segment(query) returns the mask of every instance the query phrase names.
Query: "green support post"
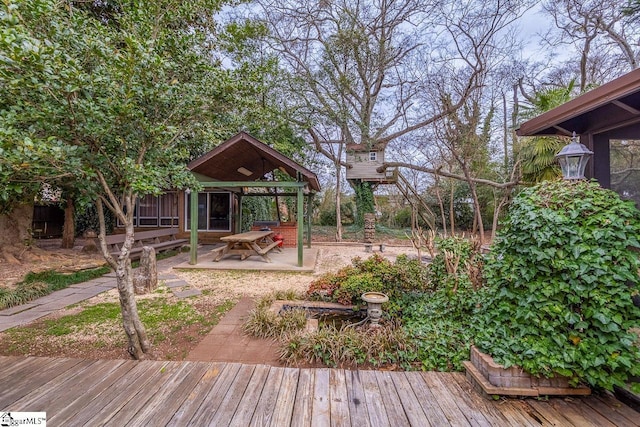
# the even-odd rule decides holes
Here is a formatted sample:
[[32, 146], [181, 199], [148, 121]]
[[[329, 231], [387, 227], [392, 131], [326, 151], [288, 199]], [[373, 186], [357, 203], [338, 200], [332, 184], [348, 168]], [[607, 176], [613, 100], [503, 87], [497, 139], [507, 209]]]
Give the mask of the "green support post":
[[235, 232], [237, 233], [241, 233], [242, 231], [242, 208], [243, 210], [242, 206], [243, 196], [242, 193], [238, 194], [238, 207], [235, 220]]
[[304, 196], [303, 191], [303, 187], [297, 187], [297, 230], [298, 234], [297, 238], [298, 258], [298, 267], [303, 267], [303, 238], [304, 216], [304, 211], [303, 213], [304, 205], [303, 200]]
[[198, 233], [198, 193], [191, 191], [190, 210], [190, 259], [189, 264], [193, 265], [197, 265], [197, 255]]
[[311, 236], [312, 228], [311, 219], [312, 211], [313, 199], [314, 195], [313, 193], [309, 193], [307, 197], [307, 247], [311, 249]]

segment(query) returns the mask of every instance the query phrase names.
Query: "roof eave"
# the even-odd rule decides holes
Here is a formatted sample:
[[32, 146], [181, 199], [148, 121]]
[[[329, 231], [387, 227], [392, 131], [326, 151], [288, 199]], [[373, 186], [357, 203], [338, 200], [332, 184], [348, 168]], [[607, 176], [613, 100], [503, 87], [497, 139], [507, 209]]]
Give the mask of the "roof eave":
[[559, 124], [611, 102], [624, 97], [640, 90], [640, 69], [636, 69], [616, 79], [575, 98], [524, 123], [515, 131], [518, 136], [551, 135], [557, 134], [564, 135], [571, 130], [565, 130], [559, 127]]

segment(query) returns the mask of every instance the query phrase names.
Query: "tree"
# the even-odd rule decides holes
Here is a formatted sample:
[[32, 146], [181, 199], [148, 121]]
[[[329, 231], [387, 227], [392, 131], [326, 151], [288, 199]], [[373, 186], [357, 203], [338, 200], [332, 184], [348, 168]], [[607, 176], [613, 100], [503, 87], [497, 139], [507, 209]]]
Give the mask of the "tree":
[[[4, 56], [0, 64], [2, 83], [2, 133], [13, 138], [1, 147], [9, 153], [9, 163], [2, 166], [2, 178], [7, 185], [1, 196], [7, 201], [32, 191], [30, 183], [44, 181], [54, 177], [70, 179], [83, 197], [95, 200], [100, 221], [100, 238], [103, 255], [116, 273], [124, 326], [129, 342], [129, 351], [136, 358], [143, 358], [150, 346], [144, 327], [140, 321], [133, 293], [130, 251], [134, 241], [133, 214], [138, 195], [158, 194], [169, 188], [198, 187], [185, 167], [194, 145], [205, 145], [219, 134], [230, 105], [240, 102], [239, 98], [230, 99], [236, 94], [237, 82], [232, 72], [222, 70], [211, 51], [215, 25], [211, 15], [222, 7], [222, 1], [206, 0], [183, 2], [175, 0], [114, 2], [95, 2], [89, 7], [49, 0], [5, 2], [2, 7], [2, 39]], [[110, 256], [105, 243], [104, 208], [109, 209], [124, 226], [126, 239], [118, 256]]]
[[639, 22], [625, 12], [630, 3], [625, 0], [557, 0], [545, 2], [543, 8], [553, 19], [558, 32], [550, 32], [546, 38], [550, 46], [567, 45], [573, 46], [580, 60], [568, 62], [578, 64], [578, 84], [580, 92], [587, 90], [590, 85], [602, 83], [638, 67], [640, 56], [638, 41], [640, 41]]
[[[522, 140], [517, 154], [521, 160], [522, 168], [522, 178], [525, 183], [537, 183], [559, 177], [560, 172], [556, 162], [555, 156], [566, 142], [562, 138], [550, 136], [536, 136]], [[567, 87], [551, 88], [544, 89], [527, 98], [531, 104], [522, 106], [521, 118], [525, 120], [532, 118], [571, 100], [574, 93], [574, 80]]]
[[[295, 121], [305, 127], [316, 149], [336, 165], [336, 170], [350, 166], [339, 156], [344, 150], [329, 150], [330, 146], [345, 147], [352, 144], [368, 147], [385, 147], [392, 143], [398, 143], [415, 132], [439, 122], [462, 106], [468, 97], [483, 84], [482, 77], [487, 70], [487, 57], [506, 27], [517, 18], [525, 6], [522, 2], [444, 2], [434, 3], [426, 1], [396, 2], [391, 0], [359, 2], [337, 1], [313, 3], [294, 1], [285, 3], [268, 0], [260, 0], [260, 13], [270, 31], [269, 45], [279, 54], [282, 66], [290, 75], [284, 90], [289, 96], [287, 101], [296, 107]], [[368, 191], [362, 181], [350, 183], [361, 193]], [[451, 101], [445, 105], [440, 101], [445, 98]], [[366, 201], [372, 197], [359, 197]]]

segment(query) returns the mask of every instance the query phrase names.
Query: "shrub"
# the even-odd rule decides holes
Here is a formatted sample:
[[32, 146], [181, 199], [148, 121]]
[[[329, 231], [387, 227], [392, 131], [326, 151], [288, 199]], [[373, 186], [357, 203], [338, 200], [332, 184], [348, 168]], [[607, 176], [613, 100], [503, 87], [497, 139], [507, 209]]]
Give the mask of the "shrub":
[[275, 300], [285, 296], [288, 298], [295, 295], [295, 291], [287, 291], [283, 293], [277, 293], [261, 298], [258, 302], [255, 309], [250, 312], [248, 318], [243, 325], [243, 329], [246, 334], [256, 337], [263, 338], [274, 338], [278, 339], [293, 331], [304, 329], [307, 321], [307, 310], [295, 308], [279, 314], [270, 310], [270, 306]]
[[462, 370], [462, 361], [468, 359], [470, 345], [473, 336], [471, 319], [474, 313], [479, 296], [477, 291], [479, 272], [482, 265], [478, 242], [458, 237], [436, 239], [435, 244], [438, 253], [429, 266], [429, 291], [422, 294], [415, 295], [406, 302], [403, 314], [404, 327], [416, 352], [416, 357], [422, 369], [443, 371]]
[[367, 259], [356, 258], [352, 259], [352, 265], [344, 268], [335, 273], [328, 273], [311, 283], [307, 294], [309, 298], [333, 301], [348, 305], [362, 303], [361, 298], [362, 293], [369, 291], [385, 292], [389, 296], [390, 302], [385, 306], [385, 310], [392, 311], [399, 310], [398, 303], [405, 292], [425, 290], [427, 283], [427, 269], [419, 260], [411, 259], [403, 255], [397, 257], [396, 261], [392, 262], [377, 253]]
[[413, 359], [413, 352], [407, 339], [406, 333], [393, 322], [385, 322], [383, 326], [378, 328], [371, 328], [367, 325], [355, 328], [346, 328], [338, 329], [332, 326], [322, 326], [316, 331], [311, 333], [303, 332], [294, 333], [288, 336], [280, 351], [280, 358], [288, 364], [295, 364], [300, 362], [321, 363], [329, 367], [369, 365], [374, 367], [399, 365], [405, 368], [410, 368], [409, 360]]
[[640, 375], [640, 348], [634, 345], [638, 338], [629, 329], [639, 324], [640, 309], [632, 304], [632, 296], [639, 294], [638, 256], [640, 228], [640, 212], [629, 202], [622, 201], [614, 192], [600, 188], [596, 183], [559, 181], [543, 183], [535, 187], [523, 190], [514, 201], [485, 266], [486, 300], [479, 316], [478, 347], [506, 366], [519, 365], [532, 374], [546, 376], [564, 375], [571, 378], [572, 384], [583, 382], [597, 388], [611, 389], [615, 385], [623, 385], [630, 376]]

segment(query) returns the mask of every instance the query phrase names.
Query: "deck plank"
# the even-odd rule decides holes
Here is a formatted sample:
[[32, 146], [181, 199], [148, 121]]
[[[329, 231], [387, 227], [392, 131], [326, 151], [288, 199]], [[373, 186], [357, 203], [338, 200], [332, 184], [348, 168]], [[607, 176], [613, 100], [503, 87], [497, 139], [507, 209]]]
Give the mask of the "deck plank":
[[[600, 412], [603, 415], [607, 416], [612, 415], [616, 418], [611, 419], [613, 422], [621, 416], [629, 421], [625, 423], [619, 423], [619, 425], [627, 425], [640, 426], [640, 420], [638, 416], [638, 412], [618, 400], [608, 392], [596, 395], [592, 395], [589, 399], [591, 402], [596, 401], [602, 402], [602, 404], [609, 408]], [[599, 403], [594, 403], [594, 405], [599, 405]]]
[[370, 425], [376, 427], [381, 426], [391, 426], [390, 421], [383, 403], [383, 397], [374, 371], [365, 370], [367, 371], [359, 371], [364, 392], [366, 399], [367, 411], [369, 415]]
[[[434, 372], [434, 377], [447, 389], [462, 412], [467, 418], [470, 424], [485, 427], [491, 427], [493, 423], [487, 417], [491, 414], [486, 413], [468, 399], [468, 393], [460, 387], [454, 376], [461, 374], [455, 373]], [[504, 424], [505, 420], [500, 413], [496, 412], [495, 414], [498, 419], [494, 423], [498, 425]]]
[[213, 362], [208, 364], [205, 372], [192, 390], [186, 397], [175, 413], [167, 423], [168, 426], [184, 426], [188, 425], [198, 409], [211, 391], [222, 374], [225, 371], [226, 363]]
[[130, 426], [142, 425], [147, 426], [164, 426], [171, 418], [186, 399], [195, 386], [203, 377], [209, 368], [208, 364], [199, 362], [201, 363], [182, 363], [183, 366], [179, 369], [166, 381], [164, 386], [154, 395], [127, 425]]
[[[177, 362], [168, 362], [163, 365], [162, 362], [154, 362], [155, 368], [157, 372], [152, 371], [153, 378], [143, 387], [139, 389], [135, 395], [129, 396], [126, 403], [107, 421], [111, 425], [130, 425], [130, 421], [146, 408], [149, 401], [164, 389], [176, 384], [175, 377], [179, 375], [188, 368], [188, 364]], [[90, 425], [94, 425], [92, 420]]]
[[336, 427], [351, 427], [348, 399], [345, 371], [341, 369], [331, 369], [329, 372], [330, 420], [330, 425]]
[[290, 421], [292, 427], [310, 427], [312, 418], [314, 384], [315, 382], [315, 369], [301, 369], [299, 375], [295, 397], [295, 404], [293, 408], [292, 417]]
[[429, 426], [430, 423], [420, 404], [419, 400], [414, 391], [408, 379], [403, 372], [392, 372], [391, 377], [402, 404], [402, 407], [409, 421], [412, 426]]
[[535, 411], [539, 418], [543, 419], [546, 425], [559, 426], [566, 426], [573, 425], [570, 420], [564, 417], [562, 413], [559, 412], [548, 403], [550, 402], [544, 402], [540, 400], [534, 399], [527, 399], [526, 401], [527, 405]]
[[208, 392], [206, 396], [190, 421], [186, 425], [202, 426], [213, 425], [211, 422], [230, 389], [242, 365], [234, 363], [228, 363], [224, 368], [219, 377], [213, 386]]
[[[240, 404], [243, 400], [243, 396], [250, 394], [253, 390], [248, 389], [257, 367], [254, 365], [242, 365], [231, 386], [210, 424], [210, 425], [219, 426], [231, 425], [231, 421], [236, 413], [241, 410]], [[248, 418], [250, 420], [257, 401], [256, 395], [253, 402], [248, 402], [251, 407], [248, 411]], [[263, 386], [266, 375], [259, 378], [260, 374], [255, 378], [260, 379], [260, 389]], [[248, 419], [245, 423], [236, 425], [248, 425]]]
[[249, 426], [255, 412], [270, 372], [270, 367], [266, 365], [256, 365], [249, 382], [246, 388], [246, 392], [242, 397], [237, 409], [230, 422], [230, 425], [245, 426]]
[[381, 393], [382, 401], [384, 405], [390, 424], [395, 427], [406, 426], [410, 426], [410, 423], [404, 410], [399, 396], [392, 379], [391, 378], [391, 373], [387, 371], [375, 371], [375, 375], [378, 381]]
[[519, 399], [510, 397], [506, 397], [494, 403], [496, 408], [502, 412], [509, 420], [513, 420], [509, 425], [536, 426], [550, 426], [551, 424], [528, 404], [525, 399]]
[[85, 407], [94, 399], [100, 399], [102, 393], [123, 377], [131, 373], [135, 374], [135, 368], [139, 365], [134, 361], [118, 361], [118, 363], [113, 365], [105, 372], [101, 370], [91, 372], [87, 375], [82, 377], [82, 381], [75, 382], [69, 386], [59, 398], [47, 405], [48, 421], [51, 421], [53, 425], [63, 425], [67, 424], [67, 420], [72, 417], [77, 413], [84, 411]]
[[315, 380], [313, 388], [313, 404], [311, 418], [311, 425], [316, 426], [326, 426], [330, 425], [330, 409], [329, 382], [330, 370], [326, 368], [316, 369], [315, 376]]
[[259, 397], [252, 417], [248, 425], [251, 427], [268, 427], [271, 423], [275, 410], [278, 393], [280, 389], [285, 370], [281, 368], [272, 368], [269, 371]]
[[3, 389], [0, 395], [0, 408], [9, 408], [18, 400], [29, 394], [35, 388], [39, 388], [43, 386], [78, 365], [82, 361], [79, 359], [52, 359], [44, 361], [42, 365], [36, 365], [38, 368], [30, 372], [25, 372], [19, 377], [15, 377], [6, 387], [0, 387]]
[[11, 405], [12, 411], [37, 411], [46, 412], [47, 408], [55, 400], [65, 395], [68, 388], [71, 387], [78, 376], [82, 377], [89, 372], [99, 371], [102, 375], [113, 365], [112, 361], [104, 360], [84, 360], [73, 368], [75, 369], [70, 369], [60, 375], [53, 380], [39, 387], [34, 389], [28, 394]]
[[145, 361], [139, 361], [135, 369], [124, 375], [114, 383], [97, 398], [91, 401], [82, 411], [69, 419], [68, 423], [75, 425], [92, 426], [107, 423], [122, 410], [125, 406], [130, 405], [138, 408], [136, 397], [137, 393], [144, 393], [144, 390], [153, 387], [165, 377], [165, 369], [173, 370], [175, 365], [171, 365], [167, 362]]
[[284, 370], [280, 389], [277, 394], [276, 407], [275, 407], [270, 425], [276, 427], [290, 425], [292, 422], [292, 417], [294, 410], [294, 405], [296, 402], [299, 385], [300, 370], [293, 368], [279, 368]]
[[17, 373], [24, 365], [42, 363], [38, 360], [43, 358], [29, 357], [7, 356], [0, 356], [0, 380], [9, 377], [14, 377]]
[[429, 421], [430, 425], [435, 426], [449, 426], [450, 424], [442, 409], [438, 404], [436, 398], [424, 380], [420, 372], [404, 372], [415, 394], [422, 409]]
[[371, 425], [367, 408], [366, 398], [363, 385], [360, 378], [360, 371], [352, 371], [350, 370], [345, 372], [347, 393], [351, 425], [355, 427], [367, 427]]
[[551, 405], [573, 423], [577, 425], [605, 427], [615, 427], [615, 424], [603, 417], [596, 411], [586, 405], [576, 405], [575, 402], [580, 400], [575, 400], [572, 398], [561, 399], [561, 398], [550, 399]]
[[445, 386], [439, 381], [434, 372], [421, 372], [421, 376], [427, 385], [429, 387], [437, 402], [451, 426], [458, 426], [465, 427], [471, 425], [465, 414], [461, 411], [456, 402], [456, 401]]
[[640, 415], [608, 393], [584, 397], [537, 399], [505, 399], [493, 401], [475, 392], [471, 384], [460, 373], [348, 371], [336, 369], [303, 369], [202, 362], [186, 362], [60, 359], [50, 358], [21, 358], [0, 356], [3, 371], [9, 374], [2, 378], [5, 384], [19, 384], [19, 391], [13, 395], [0, 387], [0, 394], [14, 406], [2, 409], [47, 412], [50, 424], [67, 426], [104, 425], [157, 426], [166, 425], [237, 425], [282, 426], [295, 425], [378, 426], [407, 424], [424, 426], [431, 425], [505, 425], [532, 426], [547, 425], [570, 426], [640, 426]]
[[[542, 420], [540, 420], [535, 416], [530, 415], [533, 412], [526, 404], [518, 405], [519, 401], [512, 398], [507, 398], [496, 401], [488, 402], [487, 404], [500, 413], [504, 418], [506, 420], [505, 425], [516, 425], [526, 427], [537, 427], [542, 424]], [[481, 399], [488, 399], [487, 397], [477, 396]]]

